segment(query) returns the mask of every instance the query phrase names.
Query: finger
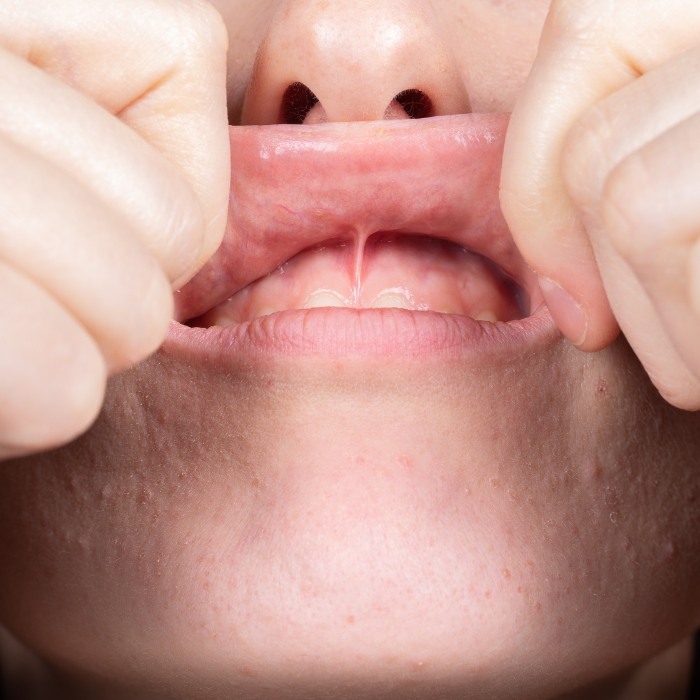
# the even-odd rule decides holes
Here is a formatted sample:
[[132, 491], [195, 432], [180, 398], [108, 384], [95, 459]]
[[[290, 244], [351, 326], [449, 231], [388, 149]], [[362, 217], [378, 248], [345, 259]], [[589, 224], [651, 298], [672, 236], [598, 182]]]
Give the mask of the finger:
[[64, 172], [25, 149], [5, 139], [0, 139], [0, 211], [3, 217], [0, 232], [0, 259], [34, 281], [78, 319], [99, 345], [111, 370], [119, 369], [142, 359], [158, 347], [166, 333], [173, 306], [172, 294], [169, 283], [156, 260], [125, 225], [89, 191]]
[[568, 132], [562, 148], [561, 172], [569, 195], [584, 218], [597, 219], [606, 181], [613, 169], [626, 157], [698, 112], [700, 106], [700, 48], [684, 52], [645, 74], [584, 111]]
[[87, 95], [123, 121], [164, 154], [185, 176], [191, 185], [201, 206], [205, 224], [187, 276], [191, 276], [215, 250], [222, 238], [227, 214], [229, 182], [229, 147], [226, 102], [226, 60], [227, 38], [223, 21], [209, 3], [201, 0], [175, 0], [171, 3], [152, 0], [121, 0], [117, 3], [98, 3], [93, 0], [67, 0], [61, 3], [47, 3], [43, 0], [5, 0], [0, 11], [0, 44]]
[[115, 215], [119, 214], [159, 261], [174, 284], [188, 275], [193, 261], [192, 250], [198, 250], [204, 223], [200, 207], [195, 194], [183, 175], [162, 155], [135, 132], [90, 99], [9, 52], [0, 50], [0, 94], [12, 95], [12, 99], [0, 102], [0, 132], [69, 173], [85, 187], [92, 190], [111, 207]]
[[615, 255], [606, 256], [607, 267], [604, 271], [611, 300], [626, 335], [653, 381], [668, 401], [681, 408], [700, 409], [700, 253], [700, 212], [698, 205], [700, 174], [700, 114], [695, 114], [624, 158], [608, 177], [602, 201], [602, 224]]
[[100, 408], [104, 391], [106, 371], [102, 356], [95, 342], [80, 324], [54, 299], [34, 283], [16, 270], [0, 261], [0, 298], [13, 301], [0, 306], [0, 408], [0, 459], [22, 455], [38, 449], [47, 449], [74, 438], [91, 424]]
[[[700, 104], [700, 50], [693, 48], [666, 62], [588, 109], [571, 130], [565, 143], [563, 174], [574, 202], [582, 213], [615, 316], [655, 385], [672, 404], [685, 408], [698, 408], [698, 384], [696, 314], [688, 303], [688, 276], [686, 270], [696, 227], [677, 218], [694, 214], [696, 197], [692, 189], [699, 178], [695, 170], [697, 134], [692, 129]], [[684, 192], [688, 206], [681, 207]], [[684, 128], [674, 129], [686, 120]]]
[[545, 297], [559, 326], [572, 341], [589, 350], [602, 348], [616, 336], [617, 328], [597, 267], [597, 263], [582, 222], [566, 190], [561, 174], [562, 155], [568, 133], [579, 117], [588, 108], [678, 52], [691, 46], [700, 30], [700, 5], [676, 0], [664, 4], [631, 2], [608, 3], [597, 0], [574, 2], [554, 0], [543, 31], [538, 57], [527, 84], [513, 114], [507, 140], [502, 181], [502, 200], [504, 211], [519, 247], [529, 263], [540, 275], [557, 283], [558, 287], [544, 286]]

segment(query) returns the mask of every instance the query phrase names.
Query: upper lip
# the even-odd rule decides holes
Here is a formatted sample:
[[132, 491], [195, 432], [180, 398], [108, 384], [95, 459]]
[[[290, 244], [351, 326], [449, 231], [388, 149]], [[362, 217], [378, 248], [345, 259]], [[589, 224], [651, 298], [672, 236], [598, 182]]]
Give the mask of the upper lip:
[[323, 242], [389, 232], [439, 237], [462, 246], [491, 260], [527, 292], [535, 287], [533, 277], [516, 248], [500, 209], [498, 193], [502, 152], [508, 115], [453, 115], [408, 121], [333, 123], [310, 126], [279, 125], [230, 127], [232, 170], [229, 217], [226, 234], [218, 251], [199, 273], [177, 294], [177, 319], [183, 321], [201, 315], [305, 249]]

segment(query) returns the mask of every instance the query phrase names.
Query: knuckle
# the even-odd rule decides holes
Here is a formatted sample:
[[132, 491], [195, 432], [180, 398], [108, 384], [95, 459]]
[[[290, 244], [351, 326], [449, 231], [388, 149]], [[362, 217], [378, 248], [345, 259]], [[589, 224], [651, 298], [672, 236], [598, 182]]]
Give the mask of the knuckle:
[[171, 37], [180, 50], [184, 50], [189, 53], [216, 55], [226, 52], [228, 47], [228, 36], [226, 26], [220, 14], [210, 3], [203, 0], [178, 0], [176, 5], [177, 11], [173, 16], [174, 25]]
[[545, 31], [547, 35], [559, 39], [563, 38], [584, 41], [589, 40], [597, 35], [599, 28], [599, 19], [601, 15], [601, 4], [592, 0], [552, 0], [546, 22]]
[[562, 176], [569, 195], [575, 204], [586, 211], [594, 210], [600, 196], [606, 174], [609, 169], [609, 143], [614, 137], [613, 128], [610, 117], [603, 105], [599, 104], [585, 110], [569, 130], [562, 148]]
[[656, 256], [658, 249], [658, 240], [649, 221], [648, 203], [654, 194], [649, 170], [642, 155], [638, 153], [625, 158], [612, 169], [603, 187], [601, 199], [601, 219], [608, 238], [617, 252], [632, 264], [639, 264]]
[[544, 29], [544, 39], [550, 38], [555, 40], [585, 44], [598, 42], [600, 38], [601, 22], [609, 3], [598, 3], [597, 11], [591, 11], [591, 0], [552, 0], [547, 17]]

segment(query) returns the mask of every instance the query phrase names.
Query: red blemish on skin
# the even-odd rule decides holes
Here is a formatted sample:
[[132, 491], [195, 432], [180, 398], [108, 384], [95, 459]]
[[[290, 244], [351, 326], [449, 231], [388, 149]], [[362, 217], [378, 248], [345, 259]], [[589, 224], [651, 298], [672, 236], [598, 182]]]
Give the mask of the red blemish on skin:
[[538, 601], [534, 604], [533, 608], [535, 612], [541, 612], [542, 608], [542, 603]]
[[405, 455], [401, 455], [399, 458], [399, 462], [404, 468], [408, 469], [412, 469], [414, 465], [413, 460], [409, 457]]
[[598, 381], [595, 392], [596, 397], [603, 399], [608, 396], [609, 389], [608, 384], [606, 380], [601, 378]]
[[346, 622], [349, 624], [354, 624], [355, 622], [355, 616], [353, 615], [348, 615], [346, 618]]
[[240, 670], [240, 674], [245, 677], [249, 677], [252, 678], [257, 676], [257, 673], [249, 666], [243, 666]]
[[492, 595], [491, 591], [490, 590], [485, 592], [485, 598], [490, 599]]
[[355, 461], [357, 465], [364, 465], [366, 462], [365, 458], [362, 456], [357, 456]]
[[502, 574], [503, 572], [503, 575], [504, 579], [509, 580], [513, 577], [512, 576], [511, 572], [508, 568], [504, 568]]

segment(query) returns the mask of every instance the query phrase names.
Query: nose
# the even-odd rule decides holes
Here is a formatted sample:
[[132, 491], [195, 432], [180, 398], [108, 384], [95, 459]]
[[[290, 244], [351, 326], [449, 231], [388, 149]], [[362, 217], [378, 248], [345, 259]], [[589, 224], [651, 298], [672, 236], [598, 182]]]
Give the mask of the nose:
[[260, 47], [243, 106], [242, 123], [253, 124], [291, 123], [331, 121], [357, 121], [464, 113], [469, 111], [469, 101], [463, 77], [448, 45], [444, 40], [430, 2], [426, 0], [285, 0], [275, 13]]

